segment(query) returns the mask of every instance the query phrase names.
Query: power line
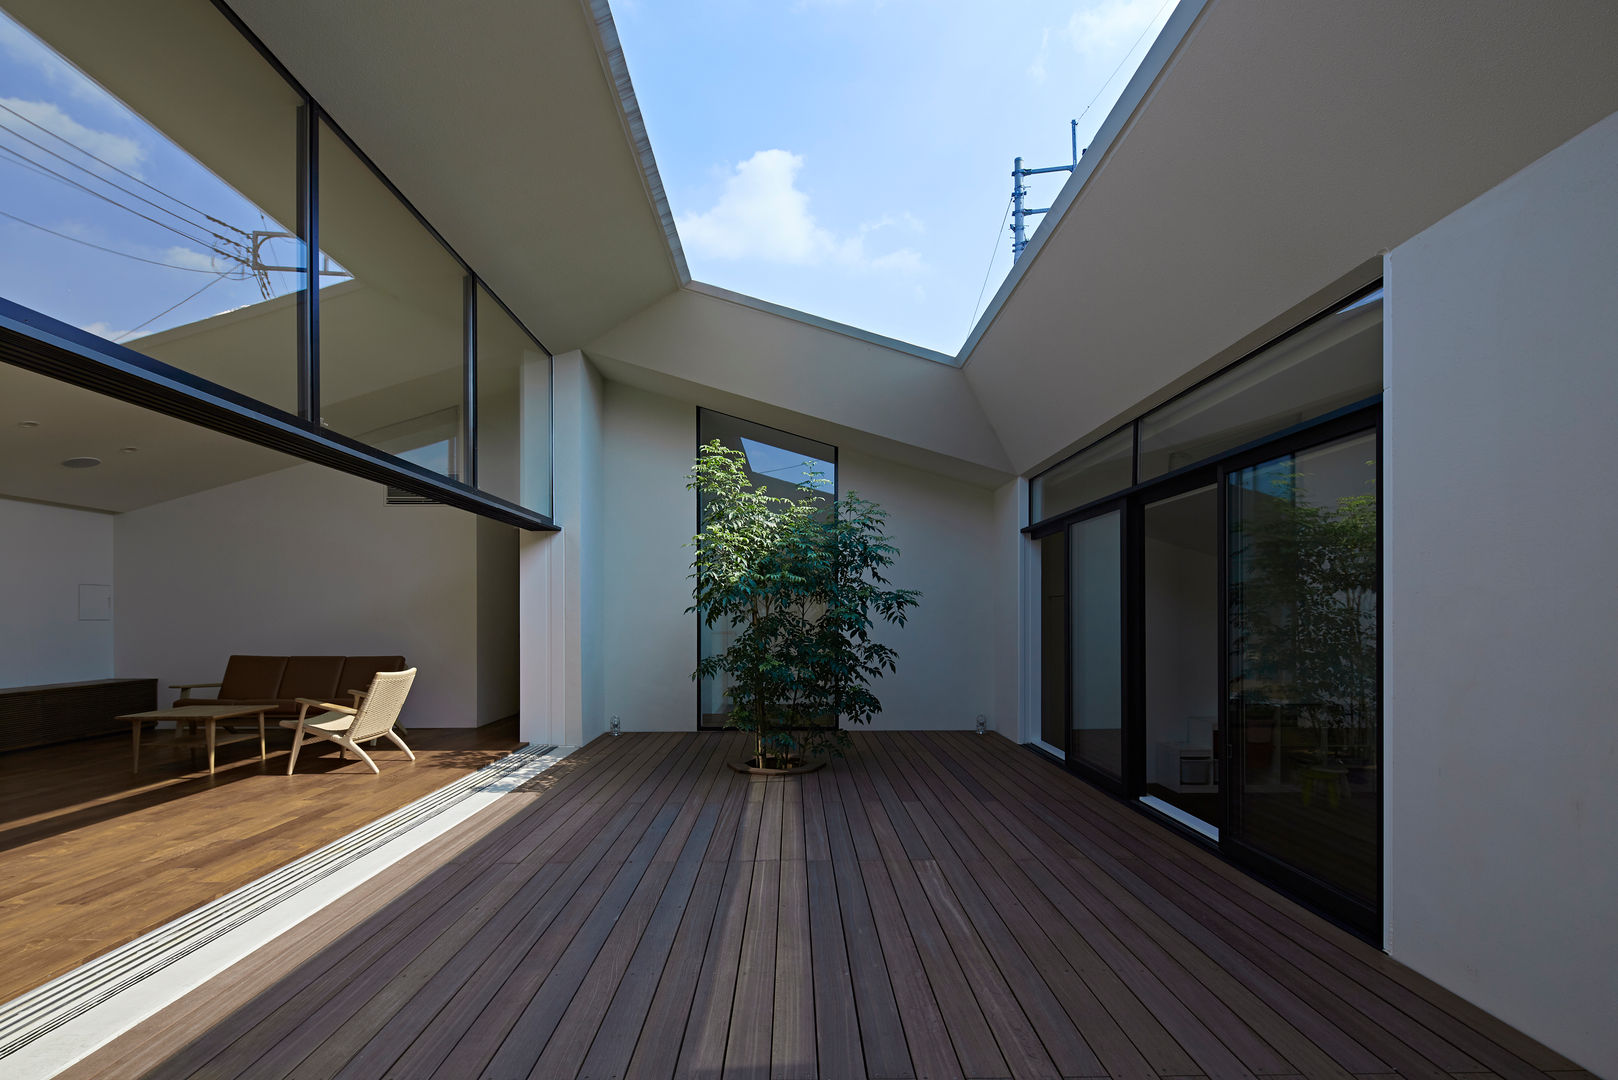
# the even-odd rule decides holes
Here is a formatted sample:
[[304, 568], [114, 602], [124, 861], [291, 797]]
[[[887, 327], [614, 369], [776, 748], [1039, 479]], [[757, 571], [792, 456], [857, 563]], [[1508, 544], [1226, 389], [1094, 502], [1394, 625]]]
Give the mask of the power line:
[[1011, 208], [1011, 200], [1009, 196], [1001, 224], [996, 229], [994, 246], [991, 251], [991, 255], [969, 325], [966, 333], [970, 335], [972, 327], [976, 322], [987, 284], [991, 275], [995, 259], [995, 253], [999, 250], [1000, 234], [1004, 230]]
[[[227, 259], [242, 261], [241, 255], [223, 251], [206, 239], [194, 236], [162, 221], [156, 219], [107, 195], [86, 186], [14, 150], [10, 151], [30, 164], [69, 185], [196, 244], [204, 247]], [[225, 243], [236, 243], [217, 237]]]
[[244, 231], [207, 213], [199, 208], [160, 189], [139, 177], [119, 167], [23, 114], [0, 103], [0, 108], [107, 167], [174, 202], [187, 208], [220, 226], [247, 235]]
[[181, 300], [134, 327], [119, 334], [116, 338], [112, 339], [116, 343], [121, 342], [130, 335], [134, 333], [193, 299], [226, 277], [226, 273], [218, 273], [215, 278]]
[[140, 262], [183, 271], [219, 275], [221, 271], [186, 266], [143, 257], [93, 243], [71, 235], [57, 231], [0, 209], [0, 215], [18, 223], [56, 237], [98, 250]]
[[[212, 231], [206, 224], [198, 222], [123, 187], [90, 169], [44, 146], [11, 127], [0, 120], [0, 129], [41, 151], [113, 189], [150, 206], [157, 212], [166, 214], [223, 242], [232, 242], [227, 238]], [[14, 111], [0, 103], [0, 109], [10, 112]]]
[[1164, 0], [1153, 17], [1149, 20], [1136, 40], [1124, 54], [1117, 66], [1100, 87], [1093, 98], [1079, 115], [1078, 119], [1082, 119], [1085, 114], [1093, 107], [1107, 87], [1116, 76], [1163, 12], [1174, 0]]

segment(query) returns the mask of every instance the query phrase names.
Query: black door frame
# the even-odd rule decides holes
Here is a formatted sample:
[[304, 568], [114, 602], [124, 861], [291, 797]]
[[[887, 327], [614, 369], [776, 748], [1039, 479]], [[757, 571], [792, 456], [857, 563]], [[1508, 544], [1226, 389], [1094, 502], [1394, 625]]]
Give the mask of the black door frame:
[[[1066, 556], [1063, 561], [1065, 646], [1063, 657], [1063, 754], [1068, 768], [1086, 780], [1120, 796], [1126, 796], [1131, 784], [1131, 716], [1133, 707], [1132, 636], [1136, 629], [1138, 615], [1132, 602], [1129, 575], [1132, 569], [1133, 527], [1129, 497], [1123, 495], [1094, 503], [1030, 532], [1030, 538], [1038, 540], [1059, 532], [1066, 536]], [[1123, 561], [1119, 607], [1120, 659], [1120, 775], [1114, 776], [1079, 759], [1075, 753], [1073, 719], [1074, 694], [1073, 583], [1072, 567], [1074, 555], [1073, 528], [1083, 522], [1115, 513], [1119, 513], [1120, 551]]]
[[[1123, 603], [1121, 612], [1123, 688], [1122, 776], [1118, 779], [1076, 760], [1072, 746], [1073, 650], [1071, 638], [1073, 596], [1071, 534], [1065, 568], [1067, 643], [1063, 662], [1066, 765], [1070, 771], [1221, 854], [1226, 859], [1374, 943], [1380, 943], [1385, 854], [1382, 833], [1386, 793], [1378, 788], [1378, 899], [1370, 907], [1336, 888], [1268, 854], [1242, 839], [1240, 797], [1246, 759], [1234, 749], [1245, 746], [1246, 731], [1237, 731], [1229, 700], [1229, 530], [1227, 488], [1229, 475], [1256, 464], [1355, 435], [1373, 432], [1376, 436], [1379, 621], [1384, 529], [1383, 525], [1382, 408], [1379, 396], [1238, 447], [1221, 456], [1139, 484], [1026, 529], [1028, 537], [1037, 540], [1115, 510], [1122, 510]], [[1146, 505], [1211, 484], [1216, 487], [1217, 571], [1220, 606], [1215, 690], [1220, 741], [1218, 760], [1221, 818], [1218, 841], [1211, 841], [1139, 801], [1145, 790], [1144, 514]], [[1383, 655], [1379, 622], [1377, 657], [1377, 755], [1380, 764], [1384, 749], [1382, 687]]]
[[[1384, 839], [1385, 793], [1380, 780], [1385, 740], [1383, 730], [1383, 626], [1382, 408], [1379, 402], [1364, 409], [1285, 436], [1226, 458], [1218, 463], [1220, 618], [1218, 712], [1224, 752], [1220, 767], [1223, 822], [1218, 847], [1233, 862], [1283, 889], [1351, 930], [1380, 944], [1385, 851]], [[1371, 905], [1257, 847], [1244, 836], [1241, 793], [1245, 784], [1246, 755], [1233, 749], [1246, 746], [1246, 731], [1238, 714], [1232, 708], [1230, 683], [1229, 476], [1250, 467], [1365, 433], [1374, 435], [1376, 447], [1378, 617], [1376, 735], [1378, 769], [1376, 898]]]
[[[1127, 725], [1133, 736], [1125, 742], [1134, 745], [1135, 752], [1127, 765], [1131, 780], [1128, 790], [1129, 797], [1137, 801], [1146, 794], [1146, 618], [1145, 511], [1148, 506], [1211, 485], [1215, 487], [1217, 499], [1222, 481], [1217, 465], [1209, 464], [1175, 473], [1159, 482], [1141, 486], [1130, 498], [1134, 542], [1130, 546], [1127, 557], [1133, 559], [1133, 566], [1126, 565], [1128, 590], [1133, 611], [1134, 636], [1129, 643], [1129, 653], [1133, 707], [1127, 712]], [[1223, 800], [1228, 786], [1226, 764], [1217, 760], [1221, 821], [1208, 823], [1223, 831], [1229, 812]], [[1224, 616], [1223, 545], [1220, 541], [1214, 557], [1220, 569], [1216, 602], [1220, 605], [1220, 647], [1222, 651]], [[1216, 515], [1216, 527], [1223, 536], [1224, 520], [1222, 510]], [[1222, 707], [1217, 711], [1219, 731], [1224, 732], [1223, 712]]]

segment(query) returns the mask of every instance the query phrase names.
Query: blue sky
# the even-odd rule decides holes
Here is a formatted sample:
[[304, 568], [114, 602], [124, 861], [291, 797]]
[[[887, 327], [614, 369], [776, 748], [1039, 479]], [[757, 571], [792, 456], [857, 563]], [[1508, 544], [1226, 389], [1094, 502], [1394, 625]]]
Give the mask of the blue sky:
[[[1177, 0], [1033, 0], [1017, 5], [935, 0], [686, 0], [616, 0], [612, 9], [693, 278], [953, 354], [1012, 263], [1005, 224], [1015, 155], [1032, 167], [1070, 162], [1069, 119], [1079, 117], [1080, 147], [1091, 140]], [[1048, 206], [1067, 173], [1031, 178], [1029, 206]]]

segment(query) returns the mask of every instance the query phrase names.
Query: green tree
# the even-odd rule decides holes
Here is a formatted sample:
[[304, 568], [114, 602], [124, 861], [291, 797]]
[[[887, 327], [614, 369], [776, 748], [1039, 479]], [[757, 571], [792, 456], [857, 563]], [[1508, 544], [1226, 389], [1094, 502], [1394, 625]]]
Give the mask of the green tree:
[[1274, 478], [1270, 494], [1248, 493], [1249, 506], [1237, 534], [1244, 637], [1239, 643], [1247, 672], [1276, 707], [1295, 707], [1319, 733], [1321, 754], [1329, 753], [1328, 733], [1361, 731], [1373, 720], [1377, 703], [1378, 564], [1377, 557], [1377, 503], [1374, 491], [1337, 498], [1332, 505], [1310, 504], [1301, 476], [1296, 471]]
[[736, 634], [724, 652], [702, 659], [692, 677], [727, 679], [731, 706], [727, 726], [755, 734], [757, 765], [784, 768], [818, 752], [841, 753], [848, 737], [837, 725], [838, 718], [862, 724], [882, 709], [870, 682], [896, 669], [897, 652], [871, 637], [878, 620], [902, 627], [921, 594], [893, 587], [883, 574], [899, 553], [883, 530], [886, 518], [879, 506], [852, 493], [832, 502], [814, 491], [818, 478], [812, 477], [802, 498], [777, 497], [749, 478], [745, 455], [716, 441], [701, 447], [687, 486], [701, 493], [700, 531], [692, 540], [693, 611], [707, 627], [729, 626]]

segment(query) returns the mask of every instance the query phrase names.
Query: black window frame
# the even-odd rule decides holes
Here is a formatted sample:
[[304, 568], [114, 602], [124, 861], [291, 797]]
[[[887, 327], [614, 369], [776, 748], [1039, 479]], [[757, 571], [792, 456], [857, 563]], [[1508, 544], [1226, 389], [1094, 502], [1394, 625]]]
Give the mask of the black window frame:
[[[530, 531], [559, 531], [553, 512], [544, 514], [477, 488], [476, 343], [476, 291], [480, 287], [549, 359], [555, 356], [429, 222], [223, 0], [209, 2], [301, 98], [297, 131], [297, 228], [306, 253], [305, 281], [298, 295], [296, 376], [298, 407], [294, 414], [90, 333], [0, 296], [0, 361], [235, 437]], [[442, 475], [320, 425], [319, 135], [322, 124], [345, 145], [461, 267], [465, 281], [463, 340], [465, 466], [459, 479]], [[548, 488], [554, 494], [554, 453]], [[550, 436], [554, 442], [554, 392]]]
[[[1228, 573], [1226, 487], [1230, 473], [1281, 456], [1360, 434], [1375, 434], [1376, 456], [1378, 596], [1385, 597], [1385, 523], [1382, 508], [1384, 485], [1382, 396], [1381, 392], [1144, 481], [1139, 480], [1139, 422], [1155, 408], [1118, 426], [1050, 467], [1056, 468], [1128, 428], [1134, 428], [1135, 455], [1131, 486], [1025, 526], [1021, 532], [1033, 541], [1067, 530], [1075, 523], [1122, 507], [1124, 602], [1119, 622], [1124, 643], [1124, 715], [1122, 780], [1074, 760], [1071, 727], [1065, 729], [1065, 766], [1071, 773], [1117, 797], [1126, 806], [1161, 823], [1367, 941], [1381, 946], [1386, 853], [1383, 833], [1386, 817], [1386, 790], [1378, 791], [1376, 896], [1371, 905], [1243, 840], [1239, 806], [1243, 764], [1236, 748], [1244, 745], [1245, 733], [1233, 730], [1226, 674], [1229, 642]], [[1149, 503], [1210, 484], [1216, 486], [1219, 590], [1217, 721], [1221, 733], [1219, 841], [1211, 840], [1139, 801], [1144, 792], [1145, 590], [1142, 542], [1145, 508]], [[1352, 293], [1172, 397], [1164, 406], [1220, 377], [1284, 339], [1384, 288], [1381, 279]], [[1380, 765], [1386, 750], [1384, 676], [1385, 635], [1379, 630], [1377, 644], [1377, 756]], [[1070, 641], [1061, 667], [1066, 718], [1070, 725], [1074, 678]], [[1068, 633], [1072, 630], [1071, 555], [1064, 567]]]

